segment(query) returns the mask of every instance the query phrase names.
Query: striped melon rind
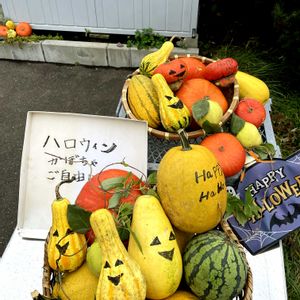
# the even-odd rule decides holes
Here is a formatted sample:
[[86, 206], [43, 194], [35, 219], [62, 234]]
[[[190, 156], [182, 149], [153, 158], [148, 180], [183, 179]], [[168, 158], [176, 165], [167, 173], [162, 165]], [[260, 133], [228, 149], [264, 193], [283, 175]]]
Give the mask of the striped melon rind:
[[193, 292], [201, 299], [214, 300], [212, 299], [225, 300], [232, 299], [240, 293], [245, 285], [247, 276], [247, 264], [239, 249], [236, 244], [232, 241], [223, 233], [217, 230], [213, 230], [206, 233], [195, 236], [187, 245], [183, 256], [184, 274], [186, 282]]
[[139, 74], [133, 76], [129, 82], [128, 89], [128, 102], [131, 110], [137, 119], [143, 120], [147, 121], [149, 126], [153, 128], [158, 128], [161, 123], [159, 114], [159, 110], [158, 97], [155, 89], [151, 79], [144, 75]]

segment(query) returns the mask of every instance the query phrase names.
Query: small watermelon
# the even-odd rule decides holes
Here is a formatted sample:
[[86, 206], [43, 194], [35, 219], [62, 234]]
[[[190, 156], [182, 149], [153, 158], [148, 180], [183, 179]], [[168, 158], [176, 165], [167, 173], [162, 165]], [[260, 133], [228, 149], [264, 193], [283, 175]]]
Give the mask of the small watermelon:
[[231, 241], [223, 232], [216, 230], [212, 230], [203, 234], [199, 234], [190, 240], [185, 249], [183, 257], [184, 274], [186, 282], [196, 296], [197, 295], [200, 299], [211, 300], [217, 299], [220, 300], [229, 300], [239, 295], [245, 285], [247, 276], [247, 264], [235, 242]]

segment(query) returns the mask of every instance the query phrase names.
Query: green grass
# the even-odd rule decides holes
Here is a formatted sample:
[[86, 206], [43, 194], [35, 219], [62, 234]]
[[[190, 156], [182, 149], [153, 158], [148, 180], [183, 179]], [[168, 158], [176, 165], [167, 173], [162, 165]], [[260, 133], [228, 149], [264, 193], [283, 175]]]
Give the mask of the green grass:
[[[207, 51], [204, 46], [202, 55], [214, 58], [233, 57], [239, 62], [239, 69], [259, 78], [265, 82], [269, 87], [272, 100], [271, 113], [272, 124], [276, 139], [276, 143], [280, 146], [282, 157], [285, 158], [300, 149], [300, 89], [289, 82], [292, 67], [287, 66], [284, 59], [278, 56], [272, 49], [265, 50], [258, 50], [249, 43], [244, 47], [228, 45], [217, 47], [207, 46]], [[283, 246], [288, 297], [291, 300], [296, 300], [300, 299], [300, 237], [300, 228], [283, 239]]]

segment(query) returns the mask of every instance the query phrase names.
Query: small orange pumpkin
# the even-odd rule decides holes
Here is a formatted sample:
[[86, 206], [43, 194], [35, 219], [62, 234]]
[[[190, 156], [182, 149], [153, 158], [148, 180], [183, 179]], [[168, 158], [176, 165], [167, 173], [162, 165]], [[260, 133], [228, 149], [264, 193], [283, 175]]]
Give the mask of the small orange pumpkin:
[[173, 83], [179, 80], [183, 79], [186, 73], [186, 66], [184, 62], [180, 59], [178, 58], [161, 64], [154, 70], [153, 75], [158, 73], [162, 75], [166, 79], [167, 83]]
[[246, 157], [246, 152], [244, 148], [235, 136], [229, 133], [223, 132], [221, 133], [215, 133], [209, 136], [205, 137], [201, 143], [201, 145], [206, 147], [214, 153], [226, 178], [234, 175], [241, 171], [245, 163]]
[[3, 37], [7, 37], [7, 32], [8, 30], [6, 26], [0, 25], [0, 36]]
[[16, 27], [17, 36], [18, 35], [22, 37], [30, 36], [32, 33], [32, 28], [30, 24], [26, 22], [20, 22]]

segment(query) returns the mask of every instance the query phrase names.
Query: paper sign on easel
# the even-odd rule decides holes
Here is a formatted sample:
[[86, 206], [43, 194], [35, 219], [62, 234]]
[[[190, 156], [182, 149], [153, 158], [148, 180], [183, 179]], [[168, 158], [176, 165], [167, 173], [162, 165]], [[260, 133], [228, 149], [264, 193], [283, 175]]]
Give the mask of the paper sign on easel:
[[[147, 174], [147, 123], [143, 121], [137, 121], [121, 118], [65, 113], [37, 112], [28, 112], [25, 133], [21, 168], [18, 219], [17, 227], [22, 237], [40, 239], [45, 238], [51, 224], [51, 204], [55, 197], [55, 186], [62, 180], [75, 176], [76, 180], [72, 183], [61, 186], [61, 194], [67, 198], [73, 203], [81, 189], [88, 179], [109, 164], [123, 161], [139, 170], [143, 173]], [[116, 168], [124, 169], [123, 165], [117, 165]], [[142, 174], [136, 174], [139, 178]]]

